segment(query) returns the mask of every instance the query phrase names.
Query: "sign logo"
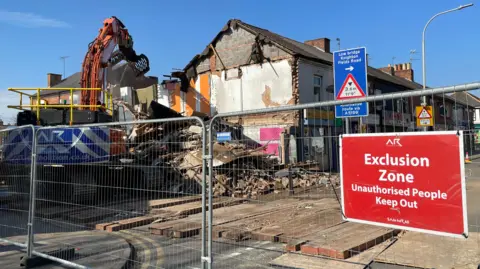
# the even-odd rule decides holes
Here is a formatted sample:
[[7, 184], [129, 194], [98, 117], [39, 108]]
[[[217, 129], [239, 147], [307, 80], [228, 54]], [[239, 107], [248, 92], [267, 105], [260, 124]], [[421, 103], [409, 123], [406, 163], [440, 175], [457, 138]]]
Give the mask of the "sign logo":
[[[38, 135], [39, 140], [43, 142], [44, 143], [54, 143], [65, 142], [62, 136], [64, 132], [65, 131], [59, 130], [54, 130], [50, 131], [40, 131]], [[48, 132], [48, 136], [47, 134]]]
[[[340, 137], [340, 158], [341, 200], [344, 219], [348, 221], [438, 235], [462, 238], [467, 237], [468, 231], [463, 146], [463, 131], [433, 131], [431, 132], [404, 132], [395, 137], [390, 134], [345, 134]], [[439, 216], [448, 216], [448, 221], [439, 221]], [[381, 147], [377, 146], [383, 144], [387, 146]]]
[[400, 138], [396, 138], [392, 139], [388, 139], [387, 143], [385, 144], [388, 146], [397, 146], [402, 147], [402, 144], [400, 142]]

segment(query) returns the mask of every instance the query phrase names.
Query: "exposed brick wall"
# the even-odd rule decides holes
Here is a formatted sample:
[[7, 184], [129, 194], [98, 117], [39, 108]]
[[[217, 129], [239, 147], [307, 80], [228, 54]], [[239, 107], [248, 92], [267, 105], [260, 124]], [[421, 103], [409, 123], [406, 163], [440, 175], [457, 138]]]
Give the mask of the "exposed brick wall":
[[396, 64], [392, 67], [390, 64], [386, 67], [378, 68], [380, 70], [389, 74], [393, 76], [399, 77], [412, 81], [414, 81], [414, 71], [411, 67], [411, 63], [404, 63], [402, 64]]
[[319, 39], [309, 40], [305, 41], [304, 43], [309, 45], [317, 47], [323, 50], [328, 53], [332, 52], [331, 51], [330, 46], [330, 39], [326, 38], [317, 38]]
[[388, 67], [377, 68], [380, 70], [393, 76], [394, 74], [394, 70], [392, 66], [391, 68], [390, 64]]
[[[219, 57], [227, 69], [250, 64], [249, 61], [253, 45], [255, 42], [255, 35], [240, 27], [234, 29], [230, 29], [224, 33], [215, 45], [215, 48]], [[262, 52], [265, 57], [274, 60], [290, 56], [288, 53], [273, 45], [267, 43], [262, 45]], [[218, 63], [219, 59], [216, 59], [216, 70], [221, 70], [222, 64]]]
[[58, 74], [48, 73], [47, 76], [47, 85], [48, 87], [52, 87], [58, 84], [62, 79], [62, 75]]
[[213, 52], [209, 59], [209, 63], [210, 71], [213, 72], [216, 70], [216, 57], [214, 53]]
[[[48, 104], [60, 104], [60, 100], [70, 100], [70, 92], [60, 92], [62, 93], [58, 93], [41, 96], [41, 100], [46, 100]], [[32, 99], [35, 105], [36, 102], [36, 98], [32, 98]], [[74, 92], [74, 95], [78, 95], [80, 93], [75, 94]]]
[[395, 72], [395, 76], [404, 78], [411, 81], [414, 81], [414, 73], [413, 69], [408, 69], [406, 70], [396, 70]]
[[206, 72], [210, 70], [211, 62], [210, 64], [210, 59], [209, 57], [205, 57], [199, 62], [196, 68], [196, 71], [198, 74]]

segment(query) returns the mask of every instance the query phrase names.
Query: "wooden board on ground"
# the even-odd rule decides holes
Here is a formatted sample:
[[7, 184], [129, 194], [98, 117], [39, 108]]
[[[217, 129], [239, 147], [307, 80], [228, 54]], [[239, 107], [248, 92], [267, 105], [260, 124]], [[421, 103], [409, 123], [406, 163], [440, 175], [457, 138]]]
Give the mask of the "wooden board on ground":
[[287, 243], [293, 239], [298, 239], [325, 228], [341, 223], [342, 219], [338, 202], [334, 199], [323, 199], [319, 200], [297, 200], [297, 203], [286, 203], [281, 206], [276, 205], [275, 209], [256, 216], [222, 224], [217, 223], [216, 232], [221, 238], [225, 234], [238, 240], [246, 237], [258, 240]]
[[[160, 209], [155, 209], [150, 212], [153, 214], [157, 214], [167, 212], [171, 212], [177, 215], [191, 215], [203, 212], [202, 211], [202, 201], [198, 201], [194, 202], [190, 202], [188, 203], [175, 205]], [[229, 206], [235, 205], [246, 201], [246, 199], [238, 199], [226, 197], [221, 197], [217, 198], [214, 198], [212, 202], [213, 209]], [[207, 207], [208, 210], [208, 204]]]
[[[183, 216], [188, 218], [166, 221], [159, 223], [155, 223], [149, 226], [149, 228], [152, 234], [177, 237], [184, 237], [196, 235], [201, 230], [201, 214], [196, 214], [201, 212], [202, 207], [200, 202], [189, 203], [165, 208], [161, 210], [157, 210], [151, 211], [157, 214], [174, 214], [171, 216]], [[212, 201], [214, 210], [225, 207], [231, 208], [245, 201], [245, 199], [234, 199], [226, 197], [216, 198]], [[235, 215], [230, 211], [230, 215]], [[177, 236], [177, 234], [182, 234], [182, 236]]]
[[314, 269], [363, 269], [383, 251], [386, 249], [391, 242], [389, 240], [373, 247], [350, 258], [345, 260], [334, 260], [319, 256], [304, 255], [300, 253], [287, 253], [273, 260], [270, 265], [282, 268], [291, 268]]
[[[281, 210], [285, 208], [285, 206], [292, 206], [300, 201], [296, 199], [285, 199], [277, 202], [273, 202], [266, 204], [238, 204], [214, 209], [213, 225], [217, 225], [235, 221], [241, 219], [247, 218], [258, 215]], [[194, 214], [185, 219], [174, 221], [170, 221], [162, 223], [158, 223], [150, 225], [149, 228], [152, 234], [163, 235], [171, 235], [174, 231], [183, 227], [183, 225], [187, 224], [191, 225], [192, 229], [201, 229], [202, 214]], [[166, 208], [166, 210], [170, 210], [170, 208]], [[237, 199], [232, 201], [238, 201]]]
[[[137, 227], [150, 224], [155, 221], [160, 222], [164, 222], [170, 220], [176, 220], [176, 223], [184, 223], [177, 220], [188, 216], [192, 214], [196, 214], [202, 211], [202, 201], [198, 201], [184, 204], [180, 204], [160, 209], [152, 210], [152, 214], [147, 216], [143, 216], [116, 221], [105, 223], [96, 224], [95, 229], [100, 230], [104, 230], [111, 232], [134, 228]], [[221, 198], [215, 198], [213, 201], [213, 208], [218, 208], [232, 205], [240, 203], [244, 201], [244, 199], [234, 199], [226, 197]], [[185, 226], [180, 226], [178, 234], [190, 234], [195, 235], [196, 231], [185, 231]], [[200, 226], [196, 225], [201, 228], [201, 221]]]
[[[281, 200], [260, 204], [247, 203], [225, 207], [215, 209], [213, 213], [213, 230], [215, 239], [220, 237], [237, 241], [251, 238], [252, 231], [264, 228], [267, 223], [271, 229], [277, 229], [276, 224], [289, 223], [285, 227], [289, 229], [298, 229], [303, 235], [313, 231], [311, 226], [303, 227], [293, 227], [300, 224], [301, 220], [295, 220], [295, 212], [304, 211], [305, 221], [313, 211], [322, 209], [329, 210], [332, 208], [338, 208], [338, 203], [335, 199], [313, 200], [281, 199]], [[149, 225], [149, 228], [152, 234], [163, 235], [171, 235], [176, 231], [184, 230], [185, 224], [191, 229], [201, 229], [201, 214], [195, 214], [184, 219]], [[337, 223], [331, 220], [329, 216], [335, 215], [340, 216], [338, 212], [330, 215], [327, 212], [321, 222], [323, 224], [315, 226], [321, 226], [326, 223]], [[257, 239], [273, 241], [272, 237], [257, 234]], [[284, 230], [287, 235], [292, 235], [294, 231]], [[188, 231], [192, 234], [194, 231]]]
[[307, 237], [308, 242], [301, 246], [302, 253], [314, 255], [322, 255], [339, 259], [346, 259], [354, 255], [383, 242], [398, 234], [401, 231], [392, 229], [370, 225], [361, 224], [349, 222], [346, 222], [318, 232]]
[[[256, 204], [241, 204], [220, 208], [214, 209], [214, 216], [213, 221], [214, 225], [226, 223], [253, 216], [270, 212], [276, 208], [274, 207]], [[196, 229], [200, 227], [199, 224], [201, 224], [202, 218], [201, 214], [195, 214], [189, 216], [185, 219], [174, 221], [170, 221], [162, 223], [156, 223], [149, 226], [152, 234], [163, 235], [167, 235], [172, 234], [175, 230], [183, 227], [183, 225], [187, 224], [191, 225], [192, 229]], [[232, 212], [236, 212], [233, 215]], [[281, 208], [276, 209], [280, 210]]]
[[476, 232], [470, 233], [468, 239], [463, 239], [412, 232], [406, 232], [389, 248], [374, 260], [379, 262], [404, 266], [410, 266], [420, 268], [434, 268], [477, 269], [480, 263], [480, 233]]
[[166, 199], [150, 200], [149, 203], [149, 207], [152, 208], [163, 208], [192, 202], [200, 201], [202, 200], [202, 196], [184, 196], [186, 197], [170, 198]]

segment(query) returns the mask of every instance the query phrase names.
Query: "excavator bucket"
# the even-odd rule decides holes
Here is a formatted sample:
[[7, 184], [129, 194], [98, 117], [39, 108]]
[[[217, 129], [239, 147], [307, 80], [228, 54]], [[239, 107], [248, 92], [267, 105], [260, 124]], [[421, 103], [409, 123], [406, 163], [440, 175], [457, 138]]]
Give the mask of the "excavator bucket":
[[130, 64], [132, 64], [135, 71], [137, 77], [145, 74], [150, 71], [149, 60], [144, 54], [140, 54], [137, 61]]
[[118, 50], [113, 53], [109, 63], [110, 66], [114, 66], [121, 62], [122, 60], [126, 60], [131, 68], [134, 70], [136, 77], [142, 76], [143, 75], [149, 72], [150, 68], [149, 64], [149, 60], [147, 56], [143, 54], [137, 55], [135, 55], [134, 59], [130, 59], [126, 58], [124, 54], [120, 51]]

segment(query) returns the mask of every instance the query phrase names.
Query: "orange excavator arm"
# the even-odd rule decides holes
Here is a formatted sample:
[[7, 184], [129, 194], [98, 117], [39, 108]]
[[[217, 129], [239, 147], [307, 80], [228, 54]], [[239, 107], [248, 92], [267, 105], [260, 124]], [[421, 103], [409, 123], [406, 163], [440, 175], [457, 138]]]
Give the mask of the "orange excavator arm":
[[[143, 75], [150, 70], [148, 58], [143, 54], [137, 55], [133, 47], [133, 40], [125, 26], [117, 17], [113, 16], [105, 19], [97, 37], [89, 44], [88, 51], [84, 59], [82, 66], [81, 88], [103, 88], [105, 80], [104, 73], [104, 68], [114, 65], [125, 59], [135, 72], [137, 76]], [[98, 100], [100, 100], [100, 93], [95, 91], [85, 91], [81, 92], [81, 105], [96, 105]], [[119, 49], [115, 51], [117, 44]]]

